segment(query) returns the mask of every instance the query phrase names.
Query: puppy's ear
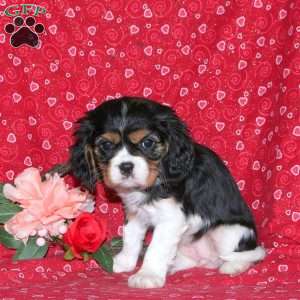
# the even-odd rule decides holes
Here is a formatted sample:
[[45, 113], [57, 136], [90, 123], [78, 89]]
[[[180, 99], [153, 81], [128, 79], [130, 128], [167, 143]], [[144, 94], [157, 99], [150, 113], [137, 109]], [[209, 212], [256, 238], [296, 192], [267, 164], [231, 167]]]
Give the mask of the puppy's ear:
[[177, 117], [173, 111], [172, 111], [161, 120], [161, 125], [164, 129], [168, 143], [168, 151], [167, 155], [163, 158], [163, 165], [165, 176], [172, 181], [179, 181], [186, 177], [189, 173], [193, 165], [194, 157], [194, 151], [193, 142], [189, 135], [188, 129], [187, 129], [185, 124]]
[[70, 151], [71, 156], [70, 161], [72, 172], [75, 178], [77, 178], [81, 184], [91, 192], [94, 194], [97, 180], [101, 177], [100, 172], [97, 168], [96, 165], [95, 155], [93, 149], [94, 127], [87, 118], [84, 118], [78, 121], [79, 128], [74, 133], [75, 138], [75, 142]]

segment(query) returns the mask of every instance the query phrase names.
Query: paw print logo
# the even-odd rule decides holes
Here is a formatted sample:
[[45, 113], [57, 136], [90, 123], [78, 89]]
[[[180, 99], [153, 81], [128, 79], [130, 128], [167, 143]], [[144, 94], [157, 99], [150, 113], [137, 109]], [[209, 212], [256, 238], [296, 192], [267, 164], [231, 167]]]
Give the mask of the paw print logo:
[[16, 48], [23, 45], [27, 45], [31, 47], [37, 47], [39, 43], [39, 34], [44, 33], [44, 25], [39, 23], [37, 25], [34, 17], [30, 16], [25, 19], [25, 23], [23, 17], [17, 16], [13, 21], [13, 23], [6, 24], [5, 29], [6, 33], [11, 34], [10, 42], [12, 46]]

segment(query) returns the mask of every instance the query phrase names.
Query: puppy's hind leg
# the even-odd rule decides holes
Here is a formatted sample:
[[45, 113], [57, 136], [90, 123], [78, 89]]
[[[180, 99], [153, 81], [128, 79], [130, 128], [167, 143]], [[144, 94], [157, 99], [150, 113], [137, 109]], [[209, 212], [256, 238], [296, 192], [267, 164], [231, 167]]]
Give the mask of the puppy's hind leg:
[[210, 233], [212, 238], [213, 239], [220, 258], [224, 261], [219, 269], [220, 273], [224, 274], [228, 274], [232, 275], [241, 273], [247, 270], [251, 265], [260, 260], [264, 259], [265, 255], [265, 250], [261, 247], [256, 245], [256, 238], [255, 234], [253, 230], [238, 224], [233, 225], [220, 225]]
[[179, 271], [180, 271], [192, 268], [197, 266], [197, 262], [191, 258], [185, 255], [179, 250], [177, 253], [175, 258], [168, 272], [169, 274], [173, 274]]
[[255, 248], [256, 249], [246, 251], [238, 252], [233, 252], [230, 254], [221, 256], [221, 258], [225, 261], [218, 271], [223, 274], [237, 274], [245, 271], [254, 263], [263, 259], [265, 259], [264, 258], [266, 254], [264, 248], [260, 246], [259, 246]]

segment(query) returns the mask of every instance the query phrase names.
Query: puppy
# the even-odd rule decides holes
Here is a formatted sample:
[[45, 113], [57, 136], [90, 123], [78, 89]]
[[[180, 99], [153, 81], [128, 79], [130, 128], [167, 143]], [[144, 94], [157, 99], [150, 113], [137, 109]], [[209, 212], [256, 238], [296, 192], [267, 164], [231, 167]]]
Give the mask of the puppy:
[[103, 180], [106, 185], [117, 192], [123, 202], [127, 219], [123, 234], [123, 250], [114, 259], [113, 272], [129, 272], [135, 269], [147, 229], [153, 228], [153, 237], [144, 257], [140, 270], [129, 278], [128, 283], [130, 287], [141, 288], [158, 288], [164, 286], [167, 274], [194, 267], [217, 268], [223, 274], [236, 274], [244, 271], [254, 263], [264, 258], [265, 250], [257, 244], [257, 233], [251, 212], [244, 201], [229, 171], [221, 160], [214, 152], [192, 140], [184, 123], [179, 119], [171, 108], [143, 98], [124, 97], [105, 102], [81, 119], [75, 135], [75, 142], [71, 149], [70, 163], [74, 174], [86, 188], [93, 192], [97, 180]]

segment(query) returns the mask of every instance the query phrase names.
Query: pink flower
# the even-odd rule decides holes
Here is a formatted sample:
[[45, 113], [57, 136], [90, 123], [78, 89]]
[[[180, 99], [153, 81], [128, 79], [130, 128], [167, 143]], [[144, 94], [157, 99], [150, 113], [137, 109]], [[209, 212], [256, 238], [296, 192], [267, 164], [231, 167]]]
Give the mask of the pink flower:
[[77, 188], [69, 189], [63, 179], [57, 174], [47, 176], [46, 180], [42, 181], [38, 169], [34, 168], [27, 168], [15, 178], [14, 182], [15, 186], [11, 184], [4, 184], [3, 191], [4, 196], [14, 202], [16, 202], [24, 209], [5, 223], [5, 230], [11, 234], [17, 239], [20, 239], [26, 242], [29, 236], [38, 234], [42, 236], [57, 236], [62, 234], [65, 227], [66, 220], [75, 218], [84, 211], [93, 211], [93, 203], [89, 194], [81, 191]]

